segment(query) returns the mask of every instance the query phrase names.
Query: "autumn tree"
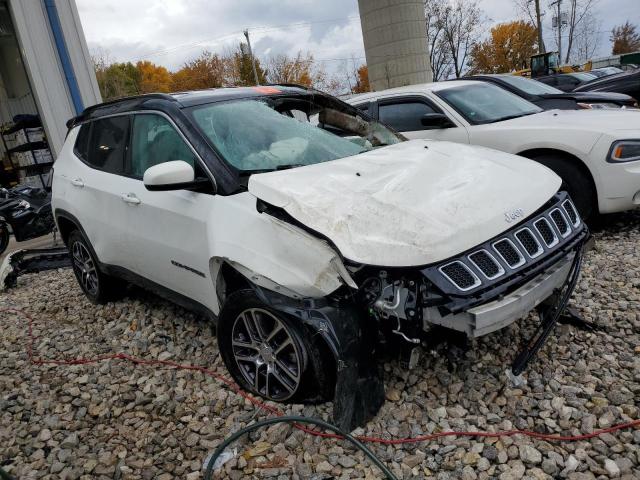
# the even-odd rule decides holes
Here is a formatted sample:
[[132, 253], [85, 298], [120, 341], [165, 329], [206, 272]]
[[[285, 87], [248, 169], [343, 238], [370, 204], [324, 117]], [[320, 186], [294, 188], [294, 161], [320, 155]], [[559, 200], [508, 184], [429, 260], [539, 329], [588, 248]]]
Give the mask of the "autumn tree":
[[289, 57], [288, 55], [282, 54], [271, 57], [268, 62], [268, 78], [271, 83], [293, 83], [308, 86], [312, 86], [323, 81], [324, 72], [314, 69], [314, 57], [309, 53], [304, 55], [300, 51], [295, 57]]
[[531, 55], [537, 53], [537, 29], [528, 22], [520, 20], [497, 25], [491, 29], [490, 38], [472, 47], [470, 58], [471, 73], [499, 73], [512, 71], [527, 67]]
[[165, 67], [157, 65], [149, 61], [140, 61], [135, 65], [139, 73], [139, 89], [141, 93], [160, 92], [167, 93], [171, 91], [172, 81], [172, 75]]
[[628, 21], [623, 24], [612, 28], [612, 33], [610, 39], [613, 44], [612, 52], [614, 55], [628, 53], [640, 50], [640, 33], [636, 32], [637, 27]]
[[136, 67], [132, 62], [107, 64], [103, 59], [94, 59], [96, 77], [101, 95], [104, 101], [135, 95], [140, 93], [140, 73]]
[[357, 75], [355, 84], [352, 90], [352, 93], [362, 93], [370, 91], [370, 87], [368, 73], [368, 68], [366, 64], [362, 64], [356, 71]]
[[[256, 84], [253, 72], [251, 57], [246, 43], [240, 43], [236, 51], [229, 55], [229, 79], [233, 85], [249, 86]], [[258, 83], [262, 84], [266, 82], [267, 73], [262, 67], [259, 59], [255, 57], [255, 66], [258, 79]]]
[[172, 75], [172, 91], [179, 91], [192, 90], [221, 87], [225, 84], [226, 74], [228, 67], [228, 60], [218, 55], [205, 50], [196, 58], [185, 63], [182, 68]]

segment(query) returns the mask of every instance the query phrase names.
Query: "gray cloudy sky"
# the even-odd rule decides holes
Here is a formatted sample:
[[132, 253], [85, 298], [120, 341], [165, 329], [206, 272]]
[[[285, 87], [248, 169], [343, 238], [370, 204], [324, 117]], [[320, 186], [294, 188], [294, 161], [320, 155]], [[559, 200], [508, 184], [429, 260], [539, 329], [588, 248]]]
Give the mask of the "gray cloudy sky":
[[[146, 59], [175, 70], [185, 61], [196, 56], [205, 48], [217, 52], [232, 48], [243, 38], [242, 30], [249, 27], [254, 50], [259, 57], [277, 53], [295, 54], [299, 50], [311, 52], [316, 59], [325, 61], [328, 69], [333, 70], [353, 56], [358, 63], [365, 61], [356, 0], [278, 0], [148, 0], [76, 0], [90, 50], [101, 49], [109, 53], [110, 58], [117, 61], [134, 61]], [[627, 20], [640, 25], [640, 0], [600, 0], [594, 12], [601, 22], [598, 55], [607, 55], [610, 51], [609, 33], [612, 27]], [[491, 22], [496, 23], [517, 18], [518, 14], [511, 0], [480, 0], [480, 5]], [[549, 40], [552, 34], [549, 28], [544, 37]]]

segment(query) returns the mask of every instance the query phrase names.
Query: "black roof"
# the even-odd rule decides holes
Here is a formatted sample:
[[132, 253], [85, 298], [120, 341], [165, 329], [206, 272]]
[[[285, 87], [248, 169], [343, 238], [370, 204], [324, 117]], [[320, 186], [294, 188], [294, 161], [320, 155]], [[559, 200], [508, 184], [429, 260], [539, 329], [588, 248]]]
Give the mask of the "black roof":
[[168, 107], [185, 108], [210, 103], [243, 98], [259, 97], [296, 94], [307, 94], [311, 92], [321, 93], [303, 86], [291, 84], [272, 84], [250, 87], [228, 87], [170, 93], [155, 93], [132, 96], [106, 102], [86, 108], [81, 114], [67, 121], [67, 127], [70, 128], [85, 121], [118, 113], [124, 113], [137, 110], [154, 109], [164, 110]]

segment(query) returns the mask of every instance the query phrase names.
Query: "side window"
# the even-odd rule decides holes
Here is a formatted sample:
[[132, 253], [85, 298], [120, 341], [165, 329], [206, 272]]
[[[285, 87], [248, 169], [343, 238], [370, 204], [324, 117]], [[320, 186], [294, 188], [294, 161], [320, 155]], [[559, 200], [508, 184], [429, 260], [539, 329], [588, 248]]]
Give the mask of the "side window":
[[195, 168], [197, 164], [195, 155], [169, 121], [160, 115], [154, 114], [139, 114], [134, 117], [133, 123], [129, 174], [135, 177], [142, 178], [145, 171], [150, 167], [165, 162], [177, 160], [185, 161]]
[[380, 122], [389, 125], [400, 132], [424, 130], [428, 128], [422, 125], [421, 120], [424, 114], [435, 113], [440, 113], [425, 103], [417, 101], [405, 101], [394, 103], [381, 103], [379, 106], [379, 118]]
[[92, 122], [91, 134], [87, 151], [87, 156], [86, 160], [92, 167], [112, 173], [120, 174], [124, 172], [124, 158], [128, 141], [129, 119], [129, 115], [123, 115], [96, 120]]
[[369, 103], [363, 103], [365, 104], [355, 105], [354, 105], [356, 108], [366, 114], [369, 114]]
[[74, 147], [74, 153], [80, 158], [86, 162], [88, 162], [88, 153], [89, 139], [91, 124], [87, 123], [79, 127], [79, 130]]

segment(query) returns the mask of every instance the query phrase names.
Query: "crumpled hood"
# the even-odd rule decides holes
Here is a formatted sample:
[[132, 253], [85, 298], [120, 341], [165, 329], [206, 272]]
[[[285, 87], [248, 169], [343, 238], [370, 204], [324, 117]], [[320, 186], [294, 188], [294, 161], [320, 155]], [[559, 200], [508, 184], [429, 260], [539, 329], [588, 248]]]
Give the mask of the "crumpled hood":
[[561, 183], [560, 178], [547, 168], [527, 159], [485, 148], [446, 142], [413, 140], [333, 161], [287, 170], [251, 175], [248, 188], [252, 194], [268, 203], [281, 208], [301, 223], [329, 238], [345, 258], [363, 264], [394, 267], [424, 265], [442, 260], [464, 251], [505, 231], [516, 223], [507, 222], [505, 213], [521, 212], [520, 220], [531, 215], [557, 192]]

